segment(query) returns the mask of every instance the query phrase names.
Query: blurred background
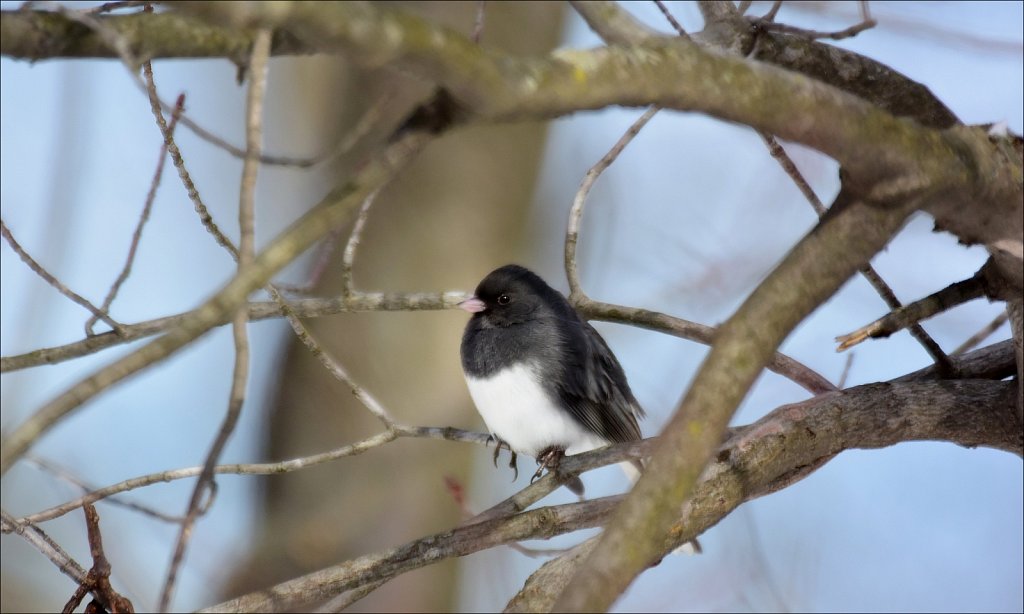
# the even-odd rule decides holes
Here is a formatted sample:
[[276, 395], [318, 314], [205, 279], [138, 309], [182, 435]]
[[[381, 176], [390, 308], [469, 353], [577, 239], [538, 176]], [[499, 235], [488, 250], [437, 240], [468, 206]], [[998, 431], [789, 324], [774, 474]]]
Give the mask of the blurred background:
[[[892, 611], [1019, 611], [1023, 609], [1022, 461], [1007, 453], [915, 442], [883, 450], [846, 452], [794, 487], [743, 506], [702, 537], [704, 556], [667, 558], [636, 581], [616, 611]], [[817, 218], [752, 130], [696, 115], [662, 110], [599, 181], [591, 196], [579, 248], [583, 287], [596, 299], [654, 309], [707, 324], [722, 322]], [[487, 272], [509, 261], [525, 264], [565, 291], [561, 254], [567, 212], [582, 177], [643, 111], [609, 108], [542, 123], [463, 128], [442, 137], [384, 191], [371, 213], [354, 270], [357, 288], [378, 291], [470, 291]], [[452, 527], [462, 516], [443, 482], [446, 476], [466, 485], [468, 506], [479, 511], [526, 485], [527, 476], [491, 467], [491, 449], [449, 442], [403, 439], [360, 456], [277, 477], [220, 476], [217, 504], [196, 526], [172, 608], [188, 610]], [[123, 263], [162, 143], [145, 99], [118, 62], [107, 60], [17, 62], [0, 59], [0, 203], [3, 219], [26, 250], [71, 288], [98, 304]], [[161, 470], [200, 465], [225, 411], [233, 354], [230, 330], [222, 327], [172, 358], [103, 394], [56, 427], [31, 450], [31, 458], [62, 467], [94, 487]], [[1017, 134], [1023, 130], [1022, 3], [872, 2], [880, 26], [837, 44], [880, 61], [929, 86], [965, 123], [1005, 122]], [[449, 312], [343, 314], [308, 322], [320, 342], [403, 423], [483, 430], [465, 389], [457, 355], [465, 313]], [[282, 320], [251, 324], [253, 363], [246, 407], [221, 462], [277, 461], [331, 449], [377, 432], [379, 424], [309, 356]], [[385, 117], [400, 117], [429, 93], [428, 85], [390, 71], [363, 71], [334, 56], [271, 60], [264, 148], [271, 153], [304, 156], [331, 149], [374, 104]], [[229, 280], [235, 265], [202, 228], [169, 163], [132, 274], [111, 311], [116, 320], [129, 323], [189, 310]], [[543, 561], [500, 548], [405, 574], [352, 607], [359, 611], [498, 611]], [[635, 328], [598, 323], [650, 417], [641, 427], [647, 436], [659, 432], [706, 352], [703, 346]], [[79, 340], [87, 313], [45, 285], [3, 244], [0, 353], [7, 356]], [[98, 507], [114, 585], [142, 611], [155, 609], [178, 527], [102, 502]], [[986, 255], [932, 230], [929, 217], [916, 216], [874, 264], [902, 301], [914, 300], [974, 273]], [[244, 90], [227, 60], [158, 61], [153, 66], [165, 101], [184, 91], [189, 116], [233, 143], [243, 144]], [[519, 54], [541, 54], [557, 47], [592, 47], [601, 43], [564, 3], [488, 3], [481, 45]], [[834, 352], [834, 338], [885, 314], [885, 305], [859, 276], [793, 333], [781, 350], [837, 382], [847, 357]], [[367, 146], [311, 170], [265, 166], [259, 171], [257, 245], [264, 245], [343, 177], [384, 134], [370, 135]], [[61, 607], [76, 587], [19, 537], [3, 536], [0, 609], [46, 611]], [[0, 426], [7, 432], [68, 385], [139, 346], [133, 343], [81, 359], [2, 375]], [[240, 162], [180, 127], [176, 138], [202, 197], [227, 233], [234, 238]], [[856, 347], [847, 386], [888, 379], [930, 364], [928, 355], [906, 332]], [[1, 484], [4, 509], [18, 517], [79, 496], [77, 489], [30, 459], [13, 467]], [[976, 300], [930, 320], [924, 326], [948, 352], [993, 319], [1001, 307]], [[819, 30], [839, 30], [859, 21], [856, 2], [785, 3], [778, 20]], [[746, 400], [735, 422], [746, 423], [807, 394], [788, 380], [766, 372]], [[791, 144], [786, 148], [826, 204], [839, 189], [834, 161]], [[124, 497], [172, 514], [183, 514], [194, 482], [184, 480], [131, 492]], [[78, 561], [90, 566], [82, 514], [77, 511], [42, 527]], [[472, 30], [476, 3], [427, 2], [402, 6], [466, 33]], [[589, 496], [624, 491], [625, 479], [611, 468], [585, 475]], [[703, 26], [695, 4], [667, 2], [675, 17], [692, 32]], [[653, 28], [670, 30], [652, 2], [624, 5]], [[309, 255], [280, 276], [302, 284], [313, 258]], [[335, 266], [317, 289], [325, 297], [339, 292]], [[567, 547], [584, 538], [575, 534], [532, 546]], [[771, 3], [755, 2], [750, 12], [762, 15]], [[544, 503], [573, 500], [562, 490]], [[1005, 324], [989, 341], [1010, 337]]]

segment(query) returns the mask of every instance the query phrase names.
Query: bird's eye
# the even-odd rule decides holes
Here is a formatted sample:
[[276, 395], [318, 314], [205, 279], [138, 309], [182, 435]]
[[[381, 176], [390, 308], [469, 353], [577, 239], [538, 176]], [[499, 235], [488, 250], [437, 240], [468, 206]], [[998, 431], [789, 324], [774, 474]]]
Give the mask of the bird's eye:
[[511, 301], [511, 297], [507, 294], [500, 294], [497, 299], [497, 303], [500, 305], [508, 305]]

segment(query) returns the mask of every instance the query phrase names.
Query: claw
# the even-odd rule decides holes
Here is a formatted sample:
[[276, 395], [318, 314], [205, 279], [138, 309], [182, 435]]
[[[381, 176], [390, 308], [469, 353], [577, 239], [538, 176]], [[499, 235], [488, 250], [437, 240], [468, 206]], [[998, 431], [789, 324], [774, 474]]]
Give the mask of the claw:
[[508, 466], [514, 470], [514, 476], [513, 481], [516, 481], [518, 478], [517, 453], [510, 449], [510, 461]]
[[531, 484], [535, 481], [540, 478], [544, 468], [545, 467], [541, 466], [536, 471], [531, 477], [529, 483]]
[[492, 434], [493, 435], [488, 435], [488, 443], [492, 441], [496, 442], [496, 446], [492, 458], [494, 466], [497, 467], [498, 458], [501, 450], [503, 448], [507, 449], [510, 453], [510, 459], [508, 467], [514, 469], [514, 482], [518, 477], [517, 454], [508, 443]]
[[539, 467], [531, 478], [530, 483], [541, 477], [542, 473], [546, 468], [550, 471], [557, 471], [559, 465], [561, 460], [565, 454], [565, 450], [557, 447], [551, 447], [542, 451], [538, 458]]

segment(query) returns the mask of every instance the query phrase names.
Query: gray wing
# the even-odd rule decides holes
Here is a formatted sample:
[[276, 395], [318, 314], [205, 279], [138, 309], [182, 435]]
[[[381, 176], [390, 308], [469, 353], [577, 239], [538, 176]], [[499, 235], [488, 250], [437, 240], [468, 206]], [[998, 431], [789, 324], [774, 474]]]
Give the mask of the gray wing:
[[624, 442], [642, 439], [637, 419], [643, 417], [644, 413], [631, 392], [623, 370], [604, 340], [590, 324], [579, 318], [579, 326], [574, 328], [565, 341], [567, 345], [565, 354], [569, 357], [563, 366], [562, 377], [557, 378], [556, 392], [566, 408], [580, 424], [610, 442]]

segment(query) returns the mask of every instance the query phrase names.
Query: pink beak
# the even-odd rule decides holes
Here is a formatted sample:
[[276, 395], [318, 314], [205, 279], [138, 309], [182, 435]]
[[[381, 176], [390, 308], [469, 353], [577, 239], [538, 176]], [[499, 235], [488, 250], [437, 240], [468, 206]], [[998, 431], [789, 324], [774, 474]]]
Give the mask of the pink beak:
[[457, 306], [469, 313], [473, 314], [481, 312], [486, 309], [485, 303], [480, 299], [474, 296], [457, 304]]

